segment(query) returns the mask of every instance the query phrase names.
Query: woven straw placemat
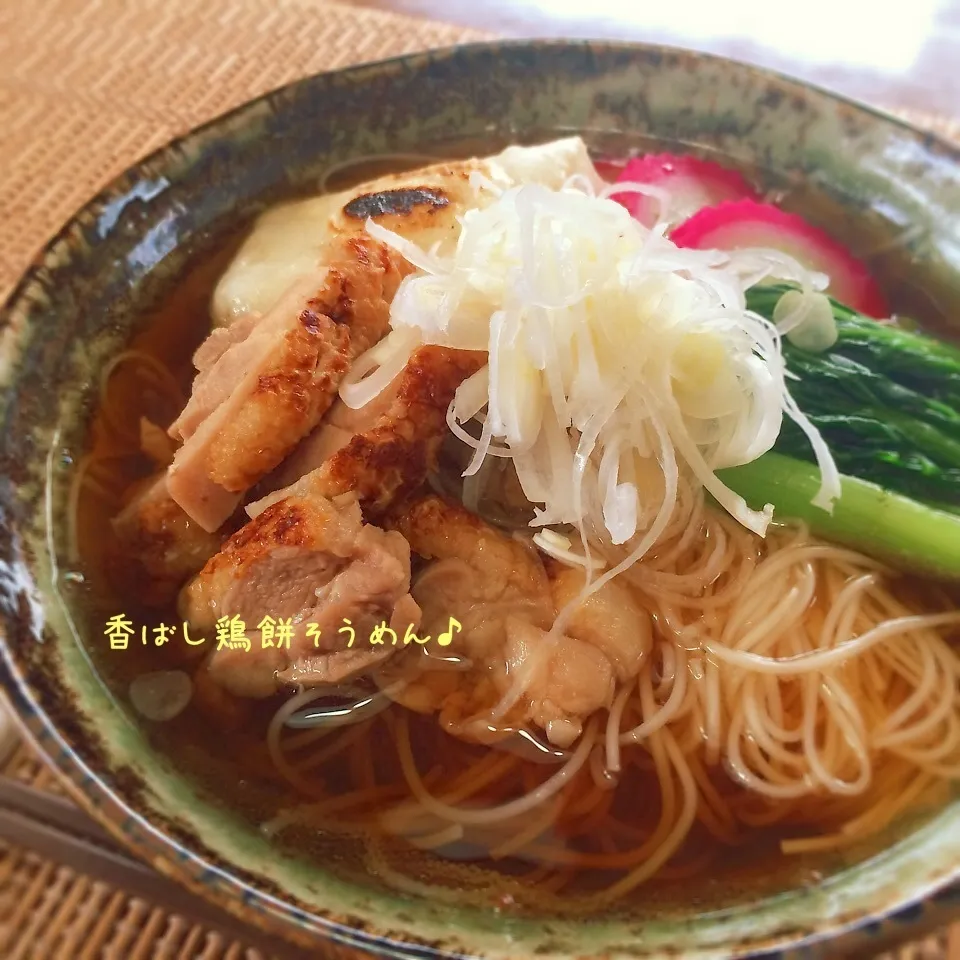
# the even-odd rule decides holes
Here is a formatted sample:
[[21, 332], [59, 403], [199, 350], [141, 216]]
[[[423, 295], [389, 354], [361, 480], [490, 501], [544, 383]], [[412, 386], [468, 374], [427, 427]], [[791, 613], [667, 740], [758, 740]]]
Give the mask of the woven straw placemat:
[[[41, 245], [77, 207], [135, 160], [178, 135], [240, 103], [301, 76], [360, 62], [484, 37], [478, 31], [316, 0], [6, 0], [0, 4], [0, 295], [2, 301]], [[29, 851], [0, 843], [0, 956], [12, 960], [63, 960], [160, 958], [252, 960], [263, 956], [242, 944]], [[21, 745], [3, 771], [36, 787], [57, 791], [56, 778], [27, 746]], [[933, 960], [960, 954], [960, 937], [944, 933], [902, 950], [899, 956]], [[934, 117], [910, 116], [914, 121], [960, 140], [960, 124]]]
[[38, 248], [81, 204], [135, 160], [203, 122], [261, 94], [304, 76], [357, 63], [486, 37], [479, 31], [315, 0], [6, 0], [0, 6], [0, 301]]

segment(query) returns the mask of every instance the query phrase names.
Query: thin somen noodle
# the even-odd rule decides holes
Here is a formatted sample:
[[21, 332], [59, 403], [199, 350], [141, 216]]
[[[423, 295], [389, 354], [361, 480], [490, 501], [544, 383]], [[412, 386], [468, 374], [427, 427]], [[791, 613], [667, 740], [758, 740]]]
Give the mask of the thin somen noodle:
[[112, 394], [110, 385], [120, 367], [134, 368], [140, 392], [154, 395], [165, 416], [171, 417], [182, 408], [185, 399], [175, 376], [160, 359], [142, 350], [128, 349], [114, 356], [100, 372], [98, 383], [99, 406], [93, 448], [79, 460], [71, 478], [67, 511], [68, 524], [67, 551], [70, 562], [75, 563], [80, 559], [77, 525], [81, 494], [85, 490], [103, 501], [116, 501], [122, 492], [121, 487], [128, 482], [128, 474], [122, 467], [141, 457], [140, 440], [140, 415], [132, 416], [130, 406]]
[[[284, 809], [262, 826], [269, 835], [310, 826], [354, 838], [366, 848], [369, 867], [398, 888], [444, 899], [449, 883], [463, 888], [449, 898], [484, 904], [507, 896], [533, 907], [596, 910], [619, 899], [652, 877], [689, 876], [724, 847], [741, 845], [748, 831], [778, 827], [782, 852], [792, 855], [833, 850], [864, 841], [960, 773], [960, 659], [946, 640], [960, 618], [944, 596], [936, 609], [906, 581], [856, 551], [815, 541], [800, 527], [774, 527], [763, 541], [713, 506], [679, 473], [674, 511], [656, 519], [637, 565], [623, 549], [587, 543], [583, 555], [603, 564], [597, 578], [619, 575], [654, 626], [654, 645], [638, 677], [619, 686], [601, 725], [591, 724], [560, 766], [531, 764], [513, 752], [461, 753], [448, 738], [419, 760], [410, 720], [400, 706], [341, 728], [289, 729], [285, 722], [331, 692], [312, 688], [287, 699], [272, 717], [265, 739], [277, 770], [308, 802]], [[442, 675], [471, 681], [471, 660], [452, 648], [442, 655], [424, 648], [404, 671], [429, 683]], [[85, 460], [74, 476], [73, 517], [82, 495], [114, 497], [112, 475], [102, 460]], [[498, 745], [498, 710], [476, 717], [449, 715], [450, 731], [489, 730], [488, 743]], [[360, 745], [386, 736], [398, 762], [385, 772]], [[595, 873], [594, 889], [571, 900], [563, 892], [584, 869]], [[529, 602], [484, 610], [483, 619], [531, 613]], [[376, 678], [373, 687], [404, 699], [395, 677]], [[515, 879], [502, 871], [514, 862], [537, 865]], [[336, 790], [321, 775], [333, 763], [341, 772]], [[453, 777], [431, 765], [430, 756], [453, 766]], [[452, 574], [432, 567], [421, 580]], [[460, 848], [478, 864], [466, 865], [455, 851]]]
[[110, 385], [113, 375], [122, 364], [136, 364], [140, 369], [140, 376], [145, 387], [155, 390], [174, 414], [182, 408], [185, 401], [182, 391], [174, 376], [164, 364], [152, 355], [139, 350], [125, 350], [114, 357], [108, 362], [100, 373], [99, 382], [100, 410], [106, 424], [116, 436], [129, 438], [135, 448], [137, 438], [130, 426], [130, 419], [112, 412], [115, 408], [110, 404]]
[[[957, 688], [958, 659], [942, 632], [960, 627], [960, 611], [920, 613], [908, 585], [877, 563], [850, 550], [812, 541], [802, 528], [776, 527], [764, 543], [684, 489], [680, 495], [683, 523], [674, 518], [646, 561], [625, 572], [634, 596], [655, 622], [656, 647], [636, 680], [620, 685], [603, 728], [588, 727], [563, 767], [530, 783], [536, 767], [519, 768], [517, 758], [489, 752], [462, 768], [455, 784], [431, 793], [417, 769], [407, 716], [387, 717], [386, 733], [393, 737], [408, 798], [378, 817], [380, 828], [443, 854], [445, 845], [467, 841], [494, 860], [507, 856], [553, 866], [587, 868], [613, 876], [606, 887], [587, 895], [577, 909], [592, 909], [620, 898], [681, 854], [696, 824], [721, 845], [742, 843], [744, 829], [781, 824], [785, 854], [835, 849], [870, 837], [947, 777], [960, 777], [960, 711]], [[408, 883], [403, 860], [387, 862], [387, 840], [374, 840], [371, 856], [405, 889], [433, 889], [422, 877], [442, 885], [463, 870], [441, 860], [420, 863], [417, 883]], [[659, 792], [658, 812], [646, 828], [617, 826], [612, 811], [621, 791], [650, 791]], [[544, 906], [552, 895], [540, 885], [520, 896]], [[480, 900], [497, 884], [494, 872], [474, 892]], [[607, 551], [607, 561], [615, 566], [619, 554]]]

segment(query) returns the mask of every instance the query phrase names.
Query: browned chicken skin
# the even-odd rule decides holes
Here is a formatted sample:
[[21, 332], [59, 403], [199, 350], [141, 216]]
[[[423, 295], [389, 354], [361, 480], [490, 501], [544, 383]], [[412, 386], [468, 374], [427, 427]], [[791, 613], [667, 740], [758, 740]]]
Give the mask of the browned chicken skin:
[[167, 473], [170, 493], [192, 519], [208, 530], [216, 530], [238, 505], [244, 492], [278, 465], [317, 424], [330, 407], [350, 362], [382, 338], [388, 327], [390, 303], [402, 277], [413, 268], [399, 254], [366, 236], [334, 239], [327, 252], [328, 266], [320, 280], [294, 286], [261, 320], [244, 322], [240, 338], [229, 329], [213, 331], [214, 345], [198, 350], [198, 362], [203, 366], [192, 398], [170, 431], [185, 439]]
[[[383, 621], [403, 637], [408, 627], [418, 628], [421, 613], [409, 593], [411, 552], [402, 536], [363, 523], [357, 499], [350, 494], [332, 502], [317, 492], [306, 478], [290, 496], [264, 510], [257, 519], [235, 533], [180, 595], [181, 614], [197, 629], [212, 631], [220, 618], [240, 618], [250, 647], [218, 645], [208, 664], [209, 676], [236, 696], [267, 697], [283, 685], [333, 683], [370, 669], [394, 650], [389, 646], [370, 646], [369, 635]], [[263, 635], [260, 626], [266, 616], [277, 622], [291, 620], [295, 631], [286, 646]], [[355, 631], [354, 643], [341, 629], [348, 619]], [[307, 627], [312, 624], [317, 636], [308, 636]]]
[[[311, 471], [319, 473], [316, 482], [328, 498], [349, 491], [356, 491], [365, 510], [377, 514], [395, 500], [409, 495], [421, 486], [435, 463], [438, 448], [446, 431], [446, 411], [461, 383], [485, 364], [486, 354], [427, 345], [415, 350], [403, 371], [386, 392], [366, 407], [351, 412], [339, 406], [330, 413], [337, 418], [333, 425], [323, 424], [278, 471], [277, 484], [294, 482]], [[251, 514], [284, 494], [283, 489], [250, 506]], [[333, 440], [323, 432], [330, 429], [338, 432]]]
[[[360, 503], [374, 515], [396, 497], [422, 486], [445, 429], [445, 411], [458, 385], [484, 362], [484, 355], [428, 346], [416, 352], [398, 381], [392, 398], [370, 429], [358, 434], [317, 469], [252, 506], [256, 516], [225, 545], [181, 595], [183, 616], [198, 627], [209, 627], [221, 616], [234, 616], [237, 606], [254, 617], [254, 625], [277, 608], [298, 623], [329, 623], [332, 638], [346, 616], [357, 631], [358, 645], [349, 651], [328, 649], [324, 655], [285, 656], [273, 648], [262, 649], [259, 636], [251, 637], [251, 651], [220, 649], [209, 665], [211, 677], [241, 696], [263, 696], [275, 691], [277, 682], [309, 684], [336, 681], [370, 669], [398, 648], [369, 646], [369, 630], [382, 620], [404, 636], [408, 627], [419, 628], [419, 609], [407, 593], [410, 581], [409, 548], [402, 536], [360, 523]], [[352, 540], [356, 551], [346, 568], [330, 573]], [[338, 593], [320, 589], [333, 576]], [[388, 599], [369, 607], [371, 595]], [[335, 522], [333, 513], [349, 511]], [[345, 496], [349, 508], [339, 506]]]

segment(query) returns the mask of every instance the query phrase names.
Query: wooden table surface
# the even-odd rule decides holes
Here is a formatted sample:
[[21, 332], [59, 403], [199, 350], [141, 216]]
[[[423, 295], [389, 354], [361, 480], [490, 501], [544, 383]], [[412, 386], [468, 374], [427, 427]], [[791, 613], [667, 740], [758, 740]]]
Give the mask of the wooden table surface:
[[563, 36], [638, 40], [690, 47], [748, 61], [797, 76], [859, 99], [915, 111], [956, 116], [960, 110], [960, 0], [767, 0], [470, 0], [346, 0], [354, 5], [375, 7], [486, 30], [508, 36]]

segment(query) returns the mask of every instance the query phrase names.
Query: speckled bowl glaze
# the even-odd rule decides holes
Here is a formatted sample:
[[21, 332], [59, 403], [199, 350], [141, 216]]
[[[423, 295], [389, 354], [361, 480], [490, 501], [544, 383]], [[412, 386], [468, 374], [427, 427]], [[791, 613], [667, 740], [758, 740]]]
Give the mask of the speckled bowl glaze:
[[578, 131], [595, 147], [650, 138], [701, 152], [719, 152], [781, 185], [815, 183], [847, 216], [851, 244], [858, 224], [872, 217], [905, 245], [915, 284], [946, 316], [956, 312], [960, 273], [960, 153], [948, 145], [878, 113], [784, 78], [724, 60], [673, 50], [631, 45], [556, 42], [480, 45], [407, 57], [309, 78], [250, 103], [160, 151], [131, 170], [85, 207], [42, 252], [0, 316], [3, 454], [0, 482], [0, 675], [29, 732], [91, 811], [145, 860], [245, 919], [307, 946], [325, 938], [338, 956], [366, 949], [398, 957], [469, 956], [637, 957], [820, 954], [871, 947], [950, 917], [959, 898], [951, 884], [960, 874], [960, 800], [896, 827], [877, 848], [836, 866], [816, 883], [774, 884], [762, 894], [718, 885], [681, 903], [665, 904], [653, 894], [647, 909], [593, 919], [521, 918], [398, 895], [338, 875], [330, 866], [279, 853], [254, 827], [176, 770], [101, 683], [90, 664], [88, 639], [75, 628], [69, 585], [64, 582], [64, 506], [76, 454], [82, 447], [97, 371], [132, 335], [190, 258], [213, 248], [233, 223], [281, 196], [315, 187], [326, 171], [360, 157], [443, 150], [443, 143], [533, 141]]

